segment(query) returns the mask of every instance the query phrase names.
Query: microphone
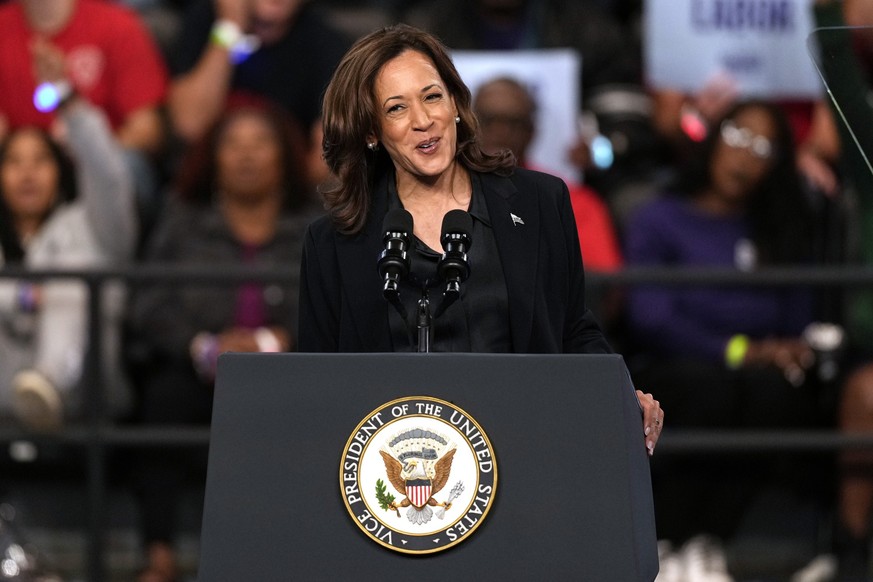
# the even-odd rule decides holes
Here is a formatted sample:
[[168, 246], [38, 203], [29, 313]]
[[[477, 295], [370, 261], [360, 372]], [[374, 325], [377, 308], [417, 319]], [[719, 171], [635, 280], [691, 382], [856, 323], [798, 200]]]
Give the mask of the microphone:
[[437, 267], [438, 275], [446, 284], [443, 301], [436, 315], [440, 314], [460, 296], [460, 285], [469, 277], [470, 271], [467, 254], [472, 242], [472, 233], [473, 223], [471, 215], [465, 211], [458, 209], [447, 212], [443, 220], [441, 235], [441, 243], [445, 251], [440, 260]]
[[388, 212], [384, 218], [382, 227], [384, 248], [377, 262], [377, 268], [380, 276], [383, 280], [383, 295], [400, 313], [404, 320], [406, 319], [406, 311], [399, 297], [399, 282], [407, 277], [410, 269], [410, 258], [407, 252], [410, 246], [410, 236], [413, 231], [413, 217], [406, 209], [398, 208]]

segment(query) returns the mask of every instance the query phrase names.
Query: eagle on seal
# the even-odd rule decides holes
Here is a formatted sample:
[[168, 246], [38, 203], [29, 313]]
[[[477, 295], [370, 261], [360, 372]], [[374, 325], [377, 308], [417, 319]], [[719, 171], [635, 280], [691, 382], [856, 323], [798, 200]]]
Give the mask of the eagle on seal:
[[449, 478], [456, 447], [445, 437], [432, 431], [417, 428], [405, 431], [391, 438], [380, 451], [385, 465], [388, 480], [397, 491], [406, 497], [398, 504], [391, 501], [388, 508], [399, 512], [400, 507], [408, 507], [407, 518], [417, 526], [429, 522], [433, 514], [430, 506], [450, 508], [451, 502], [438, 502], [432, 497], [444, 488]]

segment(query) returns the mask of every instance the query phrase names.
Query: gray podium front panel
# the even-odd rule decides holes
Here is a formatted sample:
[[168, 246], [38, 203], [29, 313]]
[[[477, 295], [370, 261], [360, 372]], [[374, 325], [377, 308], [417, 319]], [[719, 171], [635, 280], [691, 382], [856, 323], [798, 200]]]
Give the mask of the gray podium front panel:
[[[392, 354], [226, 354], [219, 361], [211, 435], [201, 543], [200, 581], [360, 580], [570, 580], [611, 581], [654, 580], [658, 566], [648, 458], [645, 451], [640, 410], [620, 356], [569, 355]], [[481, 526], [459, 545], [434, 554], [406, 555], [379, 546], [355, 526], [339, 491], [339, 462], [350, 434], [371, 411], [392, 400], [409, 396], [430, 396], [451, 402], [469, 413], [487, 433], [496, 455], [499, 477], [493, 505]]]

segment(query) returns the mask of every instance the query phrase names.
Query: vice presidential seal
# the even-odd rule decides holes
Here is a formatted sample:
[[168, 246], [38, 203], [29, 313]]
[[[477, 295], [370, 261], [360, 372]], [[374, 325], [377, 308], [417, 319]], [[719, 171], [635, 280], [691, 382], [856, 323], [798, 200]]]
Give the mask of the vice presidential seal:
[[437, 552], [458, 544], [472, 534], [484, 520], [493, 503], [497, 481], [497, 464], [491, 444], [481, 426], [465, 411], [447, 401], [422, 396], [403, 398], [384, 404], [365, 417], [351, 434], [343, 452], [339, 472], [341, 494], [351, 518], [366, 535], [381, 545], [399, 552], [421, 554]]

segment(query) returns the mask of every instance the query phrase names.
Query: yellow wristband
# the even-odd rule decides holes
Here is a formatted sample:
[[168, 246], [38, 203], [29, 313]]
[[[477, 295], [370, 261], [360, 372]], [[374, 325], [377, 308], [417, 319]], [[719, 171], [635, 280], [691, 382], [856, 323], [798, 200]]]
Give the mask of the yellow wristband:
[[230, 20], [222, 19], [215, 22], [210, 33], [210, 41], [216, 45], [221, 47], [228, 51], [230, 59], [233, 64], [239, 64], [259, 48], [261, 43], [260, 39], [256, 35], [250, 34], [245, 34], [238, 24]]
[[244, 36], [243, 32], [239, 26], [233, 21], [223, 19], [217, 21], [213, 26], [210, 33], [210, 40], [214, 43], [230, 51]]
[[739, 368], [743, 363], [749, 347], [749, 339], [746, 335], [738, 334], [730, 338], [725, 349], [725, 361], [728, 368], [733, 369]]

